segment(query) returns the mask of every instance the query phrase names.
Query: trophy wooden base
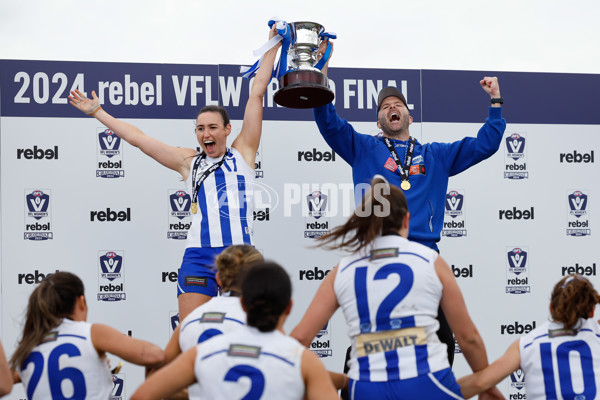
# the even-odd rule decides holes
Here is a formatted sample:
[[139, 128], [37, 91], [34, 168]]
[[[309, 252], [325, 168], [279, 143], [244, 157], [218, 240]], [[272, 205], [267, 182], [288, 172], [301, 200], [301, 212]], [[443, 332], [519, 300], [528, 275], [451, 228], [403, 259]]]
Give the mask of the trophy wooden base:
[[278, 104], [284, 107], [302, 109], [319, 107], [329, 103], [334, 99], [334, 93], [328, 86], [328, 78], [322, 73], [318, 71], [308, 70], [295, 70], [287, 73], [280, 78], [279, 83], [280, 88], [274, 95], [274, 101]]

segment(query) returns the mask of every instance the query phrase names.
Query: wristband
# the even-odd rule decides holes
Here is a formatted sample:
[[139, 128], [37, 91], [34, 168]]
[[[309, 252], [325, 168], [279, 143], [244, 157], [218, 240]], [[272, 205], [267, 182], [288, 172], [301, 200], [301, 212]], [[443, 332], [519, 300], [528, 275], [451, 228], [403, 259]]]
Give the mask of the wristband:
[[101, 107], [99, 103], [95, 108], [94, 108], [88, 113], [86, 114], [89, 116], [93, 116], [93, 114], [94, 114], [101, 109]]
[[497, 98], [492, 98], [491, 100], [491, 104], [503, 104], [503, 98], [501, 97]]

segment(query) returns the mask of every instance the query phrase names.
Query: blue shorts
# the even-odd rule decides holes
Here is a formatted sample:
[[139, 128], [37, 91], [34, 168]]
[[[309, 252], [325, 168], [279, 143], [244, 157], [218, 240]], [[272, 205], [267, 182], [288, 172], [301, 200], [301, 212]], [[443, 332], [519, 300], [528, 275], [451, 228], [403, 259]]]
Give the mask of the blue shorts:
[[178, 273], [177, 296], [183, 293], [198, 293], [207, 295], [213, 297], [218, 294], [218, 287], [215, 276], [216, 272], [215, 261], [216, 258], [226, 247], [218, 247], [216, 248], [187, 248], [184, 254], [181, 266]]
[[409, 379], [379, 382], [358, 381], [350, 380], [348, 390], [351, 400], [374, 399], [390, 400], [403, 399], [412, 399], [429, 400], [446, 399], [450, 400], [459, 399], [463, 399], [460, 389], [450, 368]]

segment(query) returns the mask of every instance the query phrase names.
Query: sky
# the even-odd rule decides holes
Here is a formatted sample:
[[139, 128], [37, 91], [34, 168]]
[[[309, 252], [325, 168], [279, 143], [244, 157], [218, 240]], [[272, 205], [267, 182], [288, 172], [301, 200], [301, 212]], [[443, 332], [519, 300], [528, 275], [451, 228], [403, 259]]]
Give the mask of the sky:
[[181, 64], [252, 64], [255, 60], [251, 52], [267, 40], [267, 21], [275, 16], [287, 21], [314, 21], [325, 26], [326, 31], [336, 33], [335, 50], [330, 65], [335, 67], [539, 72], [600, 73], [600, 3], [596, 0], [576, 0], [568, 2], [555, 0], [473, 0], [365, 1], [349, 0], [311, 1], [276, 1], [124, 0], [0, 0], [0, 59], [130, 62]]

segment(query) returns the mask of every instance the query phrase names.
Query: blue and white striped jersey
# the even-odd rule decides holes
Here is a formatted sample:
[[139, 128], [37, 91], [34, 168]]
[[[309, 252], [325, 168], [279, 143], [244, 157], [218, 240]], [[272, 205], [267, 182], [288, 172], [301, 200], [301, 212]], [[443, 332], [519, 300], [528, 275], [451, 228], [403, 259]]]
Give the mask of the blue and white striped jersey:
[[304, 351], [308, 351], [300, 343], [278, 331], [263, 333], [252, 327], [245, 326], [231, 333], [217, 336], [198, 346], [194, 369], [201, 391], [202, 398], [217, 400], [249, 398], [255, 399], [302, 400], [305, 390], [301, 369], [301, 359]]
[[[226, 334], [244, 327], [246, 323], [246, 315], [242, 308], [239, 296], [235, 297], [223, 295], [215, 297], [198, 307], [185, 318], [180, 325], [179, 343], [181, 351], [184, 352], [202, 342], [220, 334]], [[200, 399], [200, 390], [199, 385], [194, 384], [189, 387], [189, 400]]]
[[341, 260], [334, 283], [334, 290], [347, 322], [349, 335], [352, 343], [349, 377], [355, 380], [377, 382], [407, 379], [449, 368], [445, 344], [441, 343], [436, 334], [439, 324], [436, 318], [442, 293], [442, 285], [433, 266], [438, 254], [429, 248], [396, 235], [375, 238], [371, 246]]
[[19, 372], [22, 381], [29, 400], [61, 398], [86, 399], [98, 399], [105, 400], [110, 397], [113, 387], [112, 378], [106, 361], [100, 358], [91, 341], [91, 324], [64, 319], [62, 323], [45, 337], [41, 344], [35, 347], [27, 358]]
[[[253, 244], [253, 231], [254, 191], [255, 172], [246, 162], [239, 151], [234, 148], [228, 148], [228, 154], [222, 166], [207, 177], [199, 188], [198, 199], [198, 212], [192, 215], [192, 223], [188, 235], [186, 247], [224, 247], [241, 244]], [[200, 177], [203, 171], [221, 159], [206, 157], [199, 165], [196, 180]], [[195, 183], [191, 183], [194, 174], [190, 171], [186, 184], [188, 192], [192, 195]], [[191, 168], [193, 168], [195, 159], [201, 155], [198, 155], [191, 160]]]
[[564, 329], [563, 323], [546, 322], [522, 337], [519, 342], [519, 348], [527, 395], [527, 399], [595, 399], [600, 397], [600, 328], [595, 318], [579, 319], [579, 329], [574, 330]]

